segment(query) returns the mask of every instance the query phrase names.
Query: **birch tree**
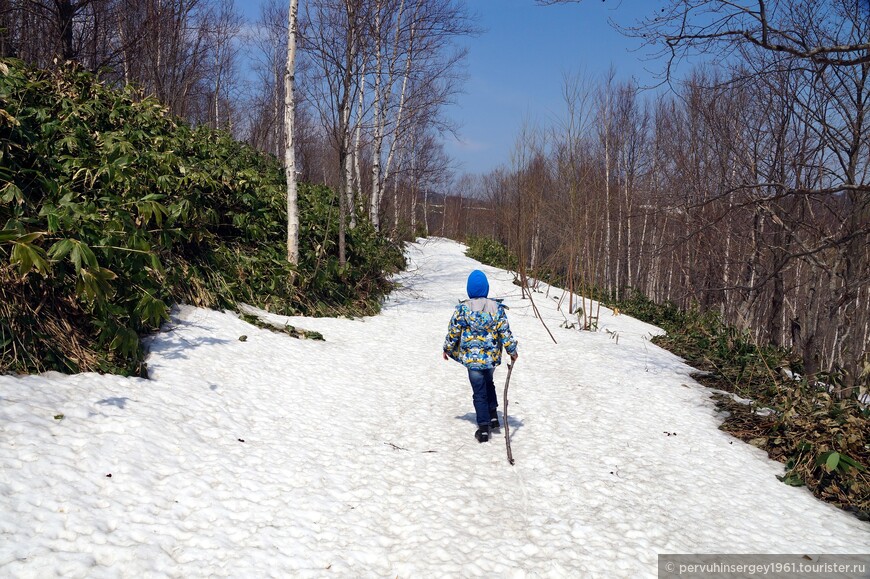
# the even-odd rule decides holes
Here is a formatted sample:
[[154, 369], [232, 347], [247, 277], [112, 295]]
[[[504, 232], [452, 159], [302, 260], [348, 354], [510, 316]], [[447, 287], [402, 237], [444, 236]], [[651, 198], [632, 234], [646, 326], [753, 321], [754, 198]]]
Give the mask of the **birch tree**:
[[600, 89], [598, 100], [598, 130], [599, 140], [604, 152], [604, 171], [605, 211], [604, 223], [605, 231], [605, 243], [603, 255], [604, 263], [604, 279], [608, 289], [613, 289], [611, 270], [613, 269], [612, 218], [611, 174], [612, 170], [615, 146], [615, 136], [613, 128], [613, 107], [615, 70], [612, 66], [608, 71], [605, 84]]
[[[210, 41], [213, 64], [212, 81], [214, 87], [209, 115], [211, 127], [216, 129], [232, 127], [231, 100], [228, 95], [229, 89], [233, 84], [235, 72], [235, 66], [238, 49], [236, 42], [241, 29], [242, 19], [235, 9], [234, 0], [219, 0], [213, 8], [213, 13], [206, 18], [206, 25], [210, 30]], [[225, 109], [222, 115], [222, 104]], [[222, 117], [226, 120], [221, 122]]]
[[380, 225], [379, 213], [385, 187], [391, 175], [392, 166], [401, 149], [410, 147], [410, 135], [418, 122], [443, 130], [450, 125], [441, 116], [441, 111], [458, 89], [458, 82], [461, 78], [460, 66], [465, 56], [465, 50], [455, 48], [454, 43], [459, 37], [477, 32], [463, 5], [455, 0], [377, 0], [374, 30], [375, 54], [372, 153], [372, 191], [369, 209], [369, 217], [378, 229]]
[[294, 95], [297, 27], [298, 19], [298, 0], [290, 0], [288, 16], [288, 36], [286, 68], [284, 78], [285, 91], [284, 112], [285, 140], [285, 151], [284, 155], [287, 192], [287, 260], [293, 264], [298, 264], [299, 256], [299, 219], [297, 205], [297, 193], [296, 170], [294, 143], [294, 116], [295, 108]]
[[364, 24], [369, 13], [369, 0], [312, 0], [305, 3], [305, 20], [307, 24], [303, 38], [305, 48], [302, 52], [310, 65], [309, 76], [306, 81], [307, 101], [315, 108], [335, 154], [337, 177], [335, 185], [338, 193], [339, 203], [339, 228], [338, 245], [339, 261], [342, 266], [346, 263], [346, 240], [348, 212], [355, 209], [347, 202], [353, 185], [353, 166], [352, 113], [361, 84], [360, 74], [364, 56]]
[[[381, 151], [386, 111], [385, 109], [387, 100], [382, 93], [384, 70], [384, 55], [387, 50], [385, 39], [383, 33], [383, 21], [392, 13], [385, 8], [391, 4], [383, 0], [377, 0], [375, 6], [374, 23], [372, 33], [375, 53], [373, 89], [373, 109], [372, 168], [372, 180], [369, 213], [370, 218], [376, 230], [380, 228], [379, 219], [380, 197], [381, 193], [380, 178]], [[403, 18], [404, 0], [401, 0], [396, 18], [396, 39], [392, 46], [394, 55], [389, 61], [386, 86], [390, 87], [392, 83], [393, 63], [399, 50], [399, 36], [401, 23]]]

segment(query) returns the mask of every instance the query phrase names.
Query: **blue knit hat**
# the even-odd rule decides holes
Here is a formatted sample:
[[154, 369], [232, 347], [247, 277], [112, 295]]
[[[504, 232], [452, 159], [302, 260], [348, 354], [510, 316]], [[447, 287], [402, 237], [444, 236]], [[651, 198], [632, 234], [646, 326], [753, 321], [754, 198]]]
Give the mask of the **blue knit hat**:
[[488, 297], [489, 286], [488, 281], [484, 273], [479, 270], [474, 270], [469, 276], [467, 282], [467, 291], [469, 298], [474, 299], [472, 298]]

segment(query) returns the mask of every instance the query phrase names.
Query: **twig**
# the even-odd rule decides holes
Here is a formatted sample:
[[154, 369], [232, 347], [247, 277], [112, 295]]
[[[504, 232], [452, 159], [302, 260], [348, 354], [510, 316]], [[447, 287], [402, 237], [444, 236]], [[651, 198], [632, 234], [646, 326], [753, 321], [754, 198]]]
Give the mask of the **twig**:
[[[547, 331], [554, 343], [557, 343], [552, 333], [546, 325], [535, 304], [531, 294], [532, 294], [531, 290], [528, 291], [528, 296], [535, 314], [541, 322], [545, 329]], [[518, 273], [520, 273], [523, 290], [525, 293], [525, 289], [527, 286], [527, 278], [523, 269]]]

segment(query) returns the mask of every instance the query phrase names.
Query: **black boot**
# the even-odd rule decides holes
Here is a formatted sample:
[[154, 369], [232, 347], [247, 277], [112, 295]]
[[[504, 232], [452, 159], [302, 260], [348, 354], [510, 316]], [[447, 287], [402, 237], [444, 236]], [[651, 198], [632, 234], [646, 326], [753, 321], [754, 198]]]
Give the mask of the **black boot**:
[[497, 411], [493, 410], [490, 416], [490, 427], [491, 431], [500, 430], [500, 425], [497, 414]]
[[490, 437], [490, 429], [489, 425], [479, 425], [478, 429], [475, 434], [475, 438], [481, 443], [489, 441]]

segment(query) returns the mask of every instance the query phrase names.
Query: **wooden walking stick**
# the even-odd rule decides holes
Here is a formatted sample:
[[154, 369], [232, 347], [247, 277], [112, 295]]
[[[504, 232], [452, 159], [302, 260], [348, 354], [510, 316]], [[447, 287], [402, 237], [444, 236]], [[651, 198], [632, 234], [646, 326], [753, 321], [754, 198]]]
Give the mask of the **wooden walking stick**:
[[513, 366], [514, 366], [516, 362], [515, 360], [507, 366], [508, 370], [505, 384], [503, 397], [504, 405], [504, 417], [505, 438], [507, 453], [507, 457], [510, 464], [514, 465], [510, 443], [508, 412], [508, 397], [507, 397], [510, 378]]

